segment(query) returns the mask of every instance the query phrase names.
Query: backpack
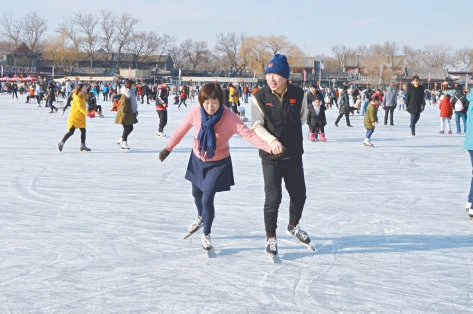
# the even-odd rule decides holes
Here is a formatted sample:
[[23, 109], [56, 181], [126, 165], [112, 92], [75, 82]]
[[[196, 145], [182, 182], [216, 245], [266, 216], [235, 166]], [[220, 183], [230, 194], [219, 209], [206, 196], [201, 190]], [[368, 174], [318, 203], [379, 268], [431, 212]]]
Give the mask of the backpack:
[[455, 111], [459, 112], [464, 110], [464, 106], [462, 101], [458, 98], [457, 97], [457, 101], [455, 103], [454, 107]]

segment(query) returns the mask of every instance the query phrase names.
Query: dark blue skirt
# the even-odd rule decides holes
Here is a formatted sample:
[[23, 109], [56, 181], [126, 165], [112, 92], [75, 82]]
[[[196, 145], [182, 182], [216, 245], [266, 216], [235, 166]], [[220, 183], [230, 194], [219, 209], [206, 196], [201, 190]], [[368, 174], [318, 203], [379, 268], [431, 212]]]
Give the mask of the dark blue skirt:
[[192, 152], [191, 152], [185, 176], [185, 178], [191, 182], [202, 191], [213, 192], [229, 191], [231, 186], [235, 185], [234, 180], [232, 162], [230, 156], [224, 159], [217, 161], [205, 162], [200, 159]]

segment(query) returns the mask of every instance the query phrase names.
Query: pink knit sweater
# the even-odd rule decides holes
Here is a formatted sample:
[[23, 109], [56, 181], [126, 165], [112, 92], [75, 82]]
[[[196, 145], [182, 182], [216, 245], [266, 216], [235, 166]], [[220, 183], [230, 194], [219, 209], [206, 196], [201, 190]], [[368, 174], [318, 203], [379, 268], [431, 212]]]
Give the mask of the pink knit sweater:
[[208, 160], [205, 156], [201, 157], [199, 150], [199, 142], [197, 139], [201, 125], [201, 119], [200, 106], [192, 108], [178, 127], [173, 133], [166, 146], [166, 149], [170, 151], [178, 144], [189, 130], [194, 127], [193, 153], [203, 161], [214, 161], [221, 160], [228, 157], [230, 154], [229, 139], [235, 134], [237, 134], [260, 149], [270, 152], [271, 146], [264, 141], [259, 137], [242, 122], [241, 119], [228, 108], [224, 106], [224, 111], [221, 118], [218, 123], [215, 124], [216, 142], [216, 149], [214, 157]]

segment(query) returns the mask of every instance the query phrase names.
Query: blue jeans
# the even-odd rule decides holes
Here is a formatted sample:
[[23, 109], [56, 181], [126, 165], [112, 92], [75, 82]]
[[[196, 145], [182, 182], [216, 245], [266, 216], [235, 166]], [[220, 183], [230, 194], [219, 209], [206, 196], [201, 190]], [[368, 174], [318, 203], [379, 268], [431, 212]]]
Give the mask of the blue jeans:
[[410, 126], [412, 134], [415, 135], [415, 126], [418, 121], [420, 117], [420, 113], [411, 113], [410, 116]]
[[[473, 203], [473, 171], [472, 172], [472, 177], [471, 179], [469, 192], [468, 197], [468, 202]], [[468, 150], [470, 157], [471, 164], [473, 169], [473, 152], [472, 150]]]
[[366, 135], [365, 137], [369, 139], [371, 139], [372, 134], [374, 133], [374, 129], [366, 129]]
[[467, 116], [466, 113], [462, 112], [458, 112], [460, 113], [455, 113], [455, 121], [456, 125], [457, 133], [461, 133], [461, 128], [460, 119], [463, 120], [464, 129], [464, 133], [466, 133], [466, 120]]
[[361, 115], [364, 116], [366, 112], [366, 111], [369, 101], [364, 101], [362, 102]]

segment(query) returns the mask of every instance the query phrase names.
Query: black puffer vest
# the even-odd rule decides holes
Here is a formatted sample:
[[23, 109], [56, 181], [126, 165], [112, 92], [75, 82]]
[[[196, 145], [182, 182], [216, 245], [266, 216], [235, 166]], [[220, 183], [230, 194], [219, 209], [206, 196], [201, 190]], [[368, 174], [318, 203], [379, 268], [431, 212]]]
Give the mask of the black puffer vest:
[[262, 159], [271, 160], [286, 159], [303, 155], [303, 139], [301, 121], [300, 115], [304, 97], [304, 93], [302, 89], [292, 85], [288, 85], [287, 90], [281, 100], [278, 95], [272, 93], [269, 87], [265, 86], [254, 95], [264, 116], [264, 127], [281, 142], [285, 149], [283, 153], [279, 155], [272, 155], [260, 149], [259, 154]]

